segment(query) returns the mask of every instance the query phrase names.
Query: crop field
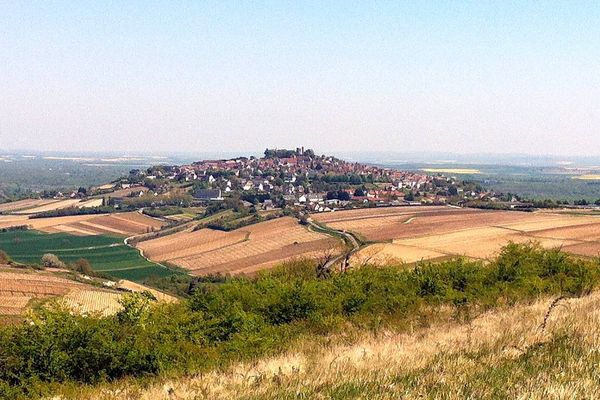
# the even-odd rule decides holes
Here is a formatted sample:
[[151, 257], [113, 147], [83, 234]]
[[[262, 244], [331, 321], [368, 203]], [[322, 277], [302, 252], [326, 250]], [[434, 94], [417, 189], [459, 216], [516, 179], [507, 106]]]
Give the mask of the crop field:
[[119, 301], [122, 296], [122, 294], [112, 292], [84, 289], [78, 289], [70, 292], [62, 298], [62, 303], [66, 305], [70, 308], [80, 313], [85, 314], [98, 313], [104, 316], [116, 314], [122, 307]]
[[432, 173], [453, 174], [462, 175], [481, 174], [481, 171], [477, 169], [467, 168], [426, 168], [422, 170], [428, 173]]
[[55, 200], [45, 199], [24, 199], [19, 201], [4, 203], [0, 204], [0, 213], [8, 213], [37, 207], [45, 205], [50, 203], [55, 202]]
[[126, 213], [121, 213], [98, 215], [80, 215], [60, 217], [42, 218], [30, 218], [25, 215], [0, 215], [0, 228], [7, 228], [13, 226], [26, 225], [34, 229], [49, 233], [57, 233], [64, 232], [76, 235], [100, 235], [105, 234], [123, 236], [130, 236], [158, 230], [165, 224], [163, 222], [137, 212], [130, 212]]
[[[84, 313], [95, 313], [105, 316], [114, 314], [122, 308], [119, 301], [124, 292], [101, 288], [67, 279], [47, 271], [40, 271], [24, 270], [0, 266], [0, 319], [7, 317], [22, 315], [24, 311], [37, 301], [44, 301], [50, 299], [57, 299], [60, 304], [64, 305], [77, 312]], [[125, 280], [119, 282], [118, 287], [134, 292], [150, 291], [159, 302], [178, 302], [177, 298], [139, 284]]]
[[152, 275], [163, 276], [170, 276], [176, 272], [148, 261], [141, 256], [137, 250], [125, 245], [121, 238], [104, 235], [88, 236], [76, 236], [63, 233], [53, 234], [46, 234], [33, 231], [13, 231], [0, 233], [0, 249], [4, 250], [17, 262], [28, 264], [39, 264], [44, 253], [53, 253], [66, 263], [70, 263], [82, 258], [88, 260], [95, 271], [105, 273], [116, 278], [140, 281]]
[[16, 214], [35, 214], [43, 212], [57, 210], [72, 207], [81, 201], [78, 199], [68, 199], [64, 200], [53, 201], [49, 203], [43, 204], [33, 208], [29, 208], [13, 212]]
[[451, 208], [447, 207], [397, 207], [395, 208], [354, 210], [314, 215], [314, 219], [333, 228], [357, 233], [369, 241], [378, 242], [367, 247], [356, 255], [356, 260], [362, 263], [369, 261], [382, 263], [394, 260], [410, 263], [425, 259], [434, 259], [458, 255], [481, 259], [492, 257], [508, 242], [522, 243], [532, 241], [536, 241], [546, 248], [555, 247], [562, 247], [565, 251], [584, 256], [600, 256], [600, 218], [588, 215], [571, 215], [563, 213], [532, 213]]
[[585, 174], [587, 175], [582, 175], [574, 176], [573, 179], [588, 181], [595, 181], [600, 180], [600, 174]]
[[149, 190], [145, 187], [141, 186], [125, 189], [120, 189], [113, 192], [108, 193], [102, 196], [108, 196], [117, 198], [120, 197], [126, 197], [132, 194], [133, 193], [146, 192]]
[[148, 258], [158, 261], [174, 260], [199, 254], [223, 248], [245, 240], [249, 232], [240, 231], [226, 232], [208, 229], [202, 229], [195, 232], [189, 230], [177, 233], [158, 239], [139, 243], [138, 246]]
[[76, 204], [76, 208], [80, 208], [99, 207], [103, 205], [103, 199], [91, 199], [89, 200], [81, 201], [80, 203]]
[[0, 268], [0, 316], [14, 316], [22, 314], [34, 300], [44, 300], [57, 297], [63, 297], [67, 299], [66, 304], [78, 310], [85, 311], [98, 311], [105, 315], [116, 312], [120, 307], [118, 300], [121, 295], [117, 292], [101, 289], [56, 276], [50, 273], [42, 271], [21, 271], [9, 268]]
[[143, 250], [145, 255], [154, 260], [169, 261], [186, 269], [197, 275], [204, 275], [213, 273], [232, 274], [250, 274], [295, 257], [314, 257], [338, 244], [337, 240], [325, 235], [309, 231], [292, 218], [285, 217], [248, 226], [229, 232], [225, 232], [203, 229], [195, 232], [187, 231], [148, 241], [139, 243], [138, 247]]

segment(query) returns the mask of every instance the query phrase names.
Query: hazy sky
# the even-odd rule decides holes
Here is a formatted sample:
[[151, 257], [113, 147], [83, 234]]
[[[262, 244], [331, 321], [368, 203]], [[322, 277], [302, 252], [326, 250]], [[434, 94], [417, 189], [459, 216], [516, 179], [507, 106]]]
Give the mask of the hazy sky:
[[600, 155], [600, 2], [552, 1], [401, 1], [227, 2], [73, 1], [69, 2], [0, 0], [0, 149], [158, 151], [246, 151], [272, 147], [310, 146], [320, 151], [386, 150], [397, 151], [507, 152]]

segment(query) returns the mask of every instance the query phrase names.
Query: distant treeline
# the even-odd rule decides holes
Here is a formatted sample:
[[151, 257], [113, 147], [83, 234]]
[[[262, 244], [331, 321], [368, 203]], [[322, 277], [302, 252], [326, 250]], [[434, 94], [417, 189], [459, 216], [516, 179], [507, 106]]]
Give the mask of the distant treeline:
[[28, 225], [20, 225], [18, 226], [14, 226], [2, 228], [0, 228], [0, 233], [16, 231], [22, 231], [30, 229]]
[[31, 216], [30, 218], [41, 218], [58, 217], [78, 215], [87, 215], [100, 214], [113, 213], [118, 211], [114, 207], [104, 206], [98, 207], [87, 207], [83, 208], [71, 207], [60, 209], [42, 212]]

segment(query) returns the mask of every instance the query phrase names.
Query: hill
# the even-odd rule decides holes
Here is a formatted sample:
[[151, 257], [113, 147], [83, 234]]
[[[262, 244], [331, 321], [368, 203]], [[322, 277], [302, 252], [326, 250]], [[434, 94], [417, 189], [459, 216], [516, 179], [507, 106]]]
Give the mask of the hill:
[[0, 266], [0, 321], [7, 321], [16, 320], [32, 307], [37, 307], [51, 299], [62, 299], [62, 303], [74, 310], [82, 312], [98, 312], [106, 316], [113, 314], [121, 308], [118, 301], [123, 293], [98, 285], [93, 285], [82, 280], [75, 280], [76, 276], [66, 271], [60, 273], [19, 268], [14, 268], [7, 266]]
[[[428, 398], [462, 399], [517, 398], [546, 399], [586, 398], [600, 389], [596, 376], [599, 358], [596, 339], [600, 334], [600, 294], [596, 292], [586, 297], [555, 302], [553, 298], [545, 297], [533, 303], [497, 309], [460, 324], [443, 314], [429, 327], [406, 333], [383, 331], [376, 334], [337, 335], [320, 342], [305, 340], [283, 354], [234, 365], [222, 371], [180, 379], [164, 379], [148, 387], [140, 387], [132, 382], [124, 382], [101, 391], [104, 400], [116, 399], [129, 395], [138, 399], [243, 399], [270, 400], [299, 398], [322, 399], [405, 399]], [[85, 395], [99, 391], [93, 390]]]
[[44, 270], [36, 270], [28, 268], [18, 268], [6, 265], [0, 265], [0, 323], [20, 321], [28, 311], [38, 309], [51, 301], [55, 301], [73, 311], [80, 313], [98, 313], [104, 317], [116, 314], [122, 307], [120, 302], [125, 292], [142, 292], [146, 291], [152, 294], [157, 301], [168, 303], [178, 302], [177, 298], [127, 280], [122, 280], [116, 283], [97, 278], [86, 277], [67, 270], [52, 269]]
[[168, 261], [181, 267], [196, 275], [221, 274], [251, 274], [263, 269], [269, 268], [295, 257], [315, 257], [336, 246], [337, 241], [326, 235], [310, 231], [291, 217], [284, 217], [273, 220], [262, 222], [227, 232], [209, 229], [189, 230], [147, 241], [141, 242], [137, 245], [147, 257], [158, 262]]
[[[385, 268], [365, 267], [327, 276], [318, 273], [312, 261], [297, 261], [252, 278], [229, 278], [199, 281], [189, 300], [173, 304], [151, 304], [143, 297], [130, 298], [118, 314], [101, 318], [45, 309], [23, 325], [0, 329], [0, 342], [10, 345], [0, 347], [0, 395], [11, 398], [36, 398], [63, 393], [68, 398], [157, 398], [157, 392], [146, 388], [153, 380], [168, 398], [259, 398], [390, 398], [400, 395], [456, 398], [469, 397], [508, 397], [512, 394], [541, 393], [548, 388], [548, 376], [565, 368], [564, 378], [583, 377], [573, 388], [581, 391], [593, 388], [596, 320], [583, 313], [597, 305], [596, 296], [590, 295], [600, 282], [600, 263], [532, 245], [509, 244], [496, 258], [486, 262], [457, 258], [439, 263], [422, 263], [410, 269], [403, 265], [389, 265]], [[572, 308], [564, 325], [554, 324], [559, 308], [591, 300], [589, 308]], [[557, 379], [557, 395], [571, 383], [561, 378]], [[183, 386], [162, 386], [169, 376]], [[580, 358], [594, 363], [582, 365]]]
[[148, 276], [167, 276], [178, 273], [159, 265], [148, 261], [141, 256], [138, 251], [124, 244], [121, 238], [106, 235], [84, 236], [79, 236], [63, 233], [55, 233], [49, 234], [26, 230], [18, 230], [6, 232], [0, 232], [0, 248], [6, 252], [17, 262], [34, 265], [40, 264], [42, 256], [47, 253], [55, 254], [62, 261], [70, 263], [82, 258], [89, 261], [94, 271], [107, 274], [118, 279], [127, 279], [135, 281], [142, 280]]

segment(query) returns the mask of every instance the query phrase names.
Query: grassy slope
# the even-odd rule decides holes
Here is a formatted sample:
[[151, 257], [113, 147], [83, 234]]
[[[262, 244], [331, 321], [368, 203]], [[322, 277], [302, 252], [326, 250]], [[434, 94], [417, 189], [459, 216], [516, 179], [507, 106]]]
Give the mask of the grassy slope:
[[[547, 375], [559, 370], [570, 371], [567, 377], [582, 376], [575, 384], [585, 386], [596, 371], [580, 367], [580, 360], [595, 362], [599, 296], [593, 295], [559, 305], [552, 316], [564, 315], [563, 321], [551, 322], [545, 331], [539, 328], [552, 297], [565, 293], [583, 295], [600, 282], [600, 265], [597, 260], [578, 260], [562, 253], [525, 245], [508, 245], [496, 260], [487, 264], [459, 259], [441, 263], [427, 263], [411, 270], [399, 265], [383, 269], [367, 267], [324, 279], [317, 277], [311, 262], [297, 262], [250, 280], [241, 278], [202, 284], [187, 303], [153, 307], [140, 314], [132, 308], [125, 318], [96, 319], [65, 314], [48, 314], [40, 323], [2, 332], [5, 342], [13, 344], [0, 349], [1, 380], [13, 394], [57, 393], [48, 384], [63, 382], [70, 398], [162, 398], [164, 378], [192, 372], [201, 373], [201, 378], [178, 379], [174, 384], [177, 398], [369, 398], [428, 397], [463, 398], [513, 397], [515, 393], [528, 395], [548, 387]], [[83, 385], [117, 381], [103, 393]], [[46, 383], [31, 386], [37, 376]], [[533, 306], [525, 304], [540, 298], [544, 301]], [[486, 309], [485, 315], [472, 321], [472, 317]], [[582, 355], [582, 349], [594, 351]]]
[[475, 398], [526, 398], [541, 399], [586, 398], [600, 390], [600, 383], [597, 379], [600, 369], [600, 294], [596, 293], [583, 298], [565, 300], [551, 311], [545, 330], [541, 326], [553, 299], [545, 298], [531, 305], [522, 305], [489, 312], [467, 323], [460, 324], [442, 319], [430, 327], [406, 334], [379, 332], [377, 336], [365, 334], [357, 339], [337, 336], [319, 344], [309, 340], [300, 344], [291, 352], [278, 356], [236, 365], [226, 370], [193, 378], [160, 381], [146, 388], [127, 382], [106, 389], [81, 392], [74, 397], [97, 396], [104, 399], [130, 398], [149, 399], [298, 399], [357, 399], [438, 398], [452, 399]]
[[96, 271], [103, 272], [115, 277], [139, 281], [151, 275], [167, 276], [174, 274], [170, 270], [148, 261], [141, 257], [138, 251], [123, 244], [121, 238], [102, 235], [94, 236], [77, 236], [66, 234], [46, 234], [33, 231], [13, 231], [0, 233], [0, 248], [8, 253], [15, 261], [30, 264], [39, 264], [44, 253], [53, 253], [65, 262], [69, 263], [81, 258], [87, 259]]

